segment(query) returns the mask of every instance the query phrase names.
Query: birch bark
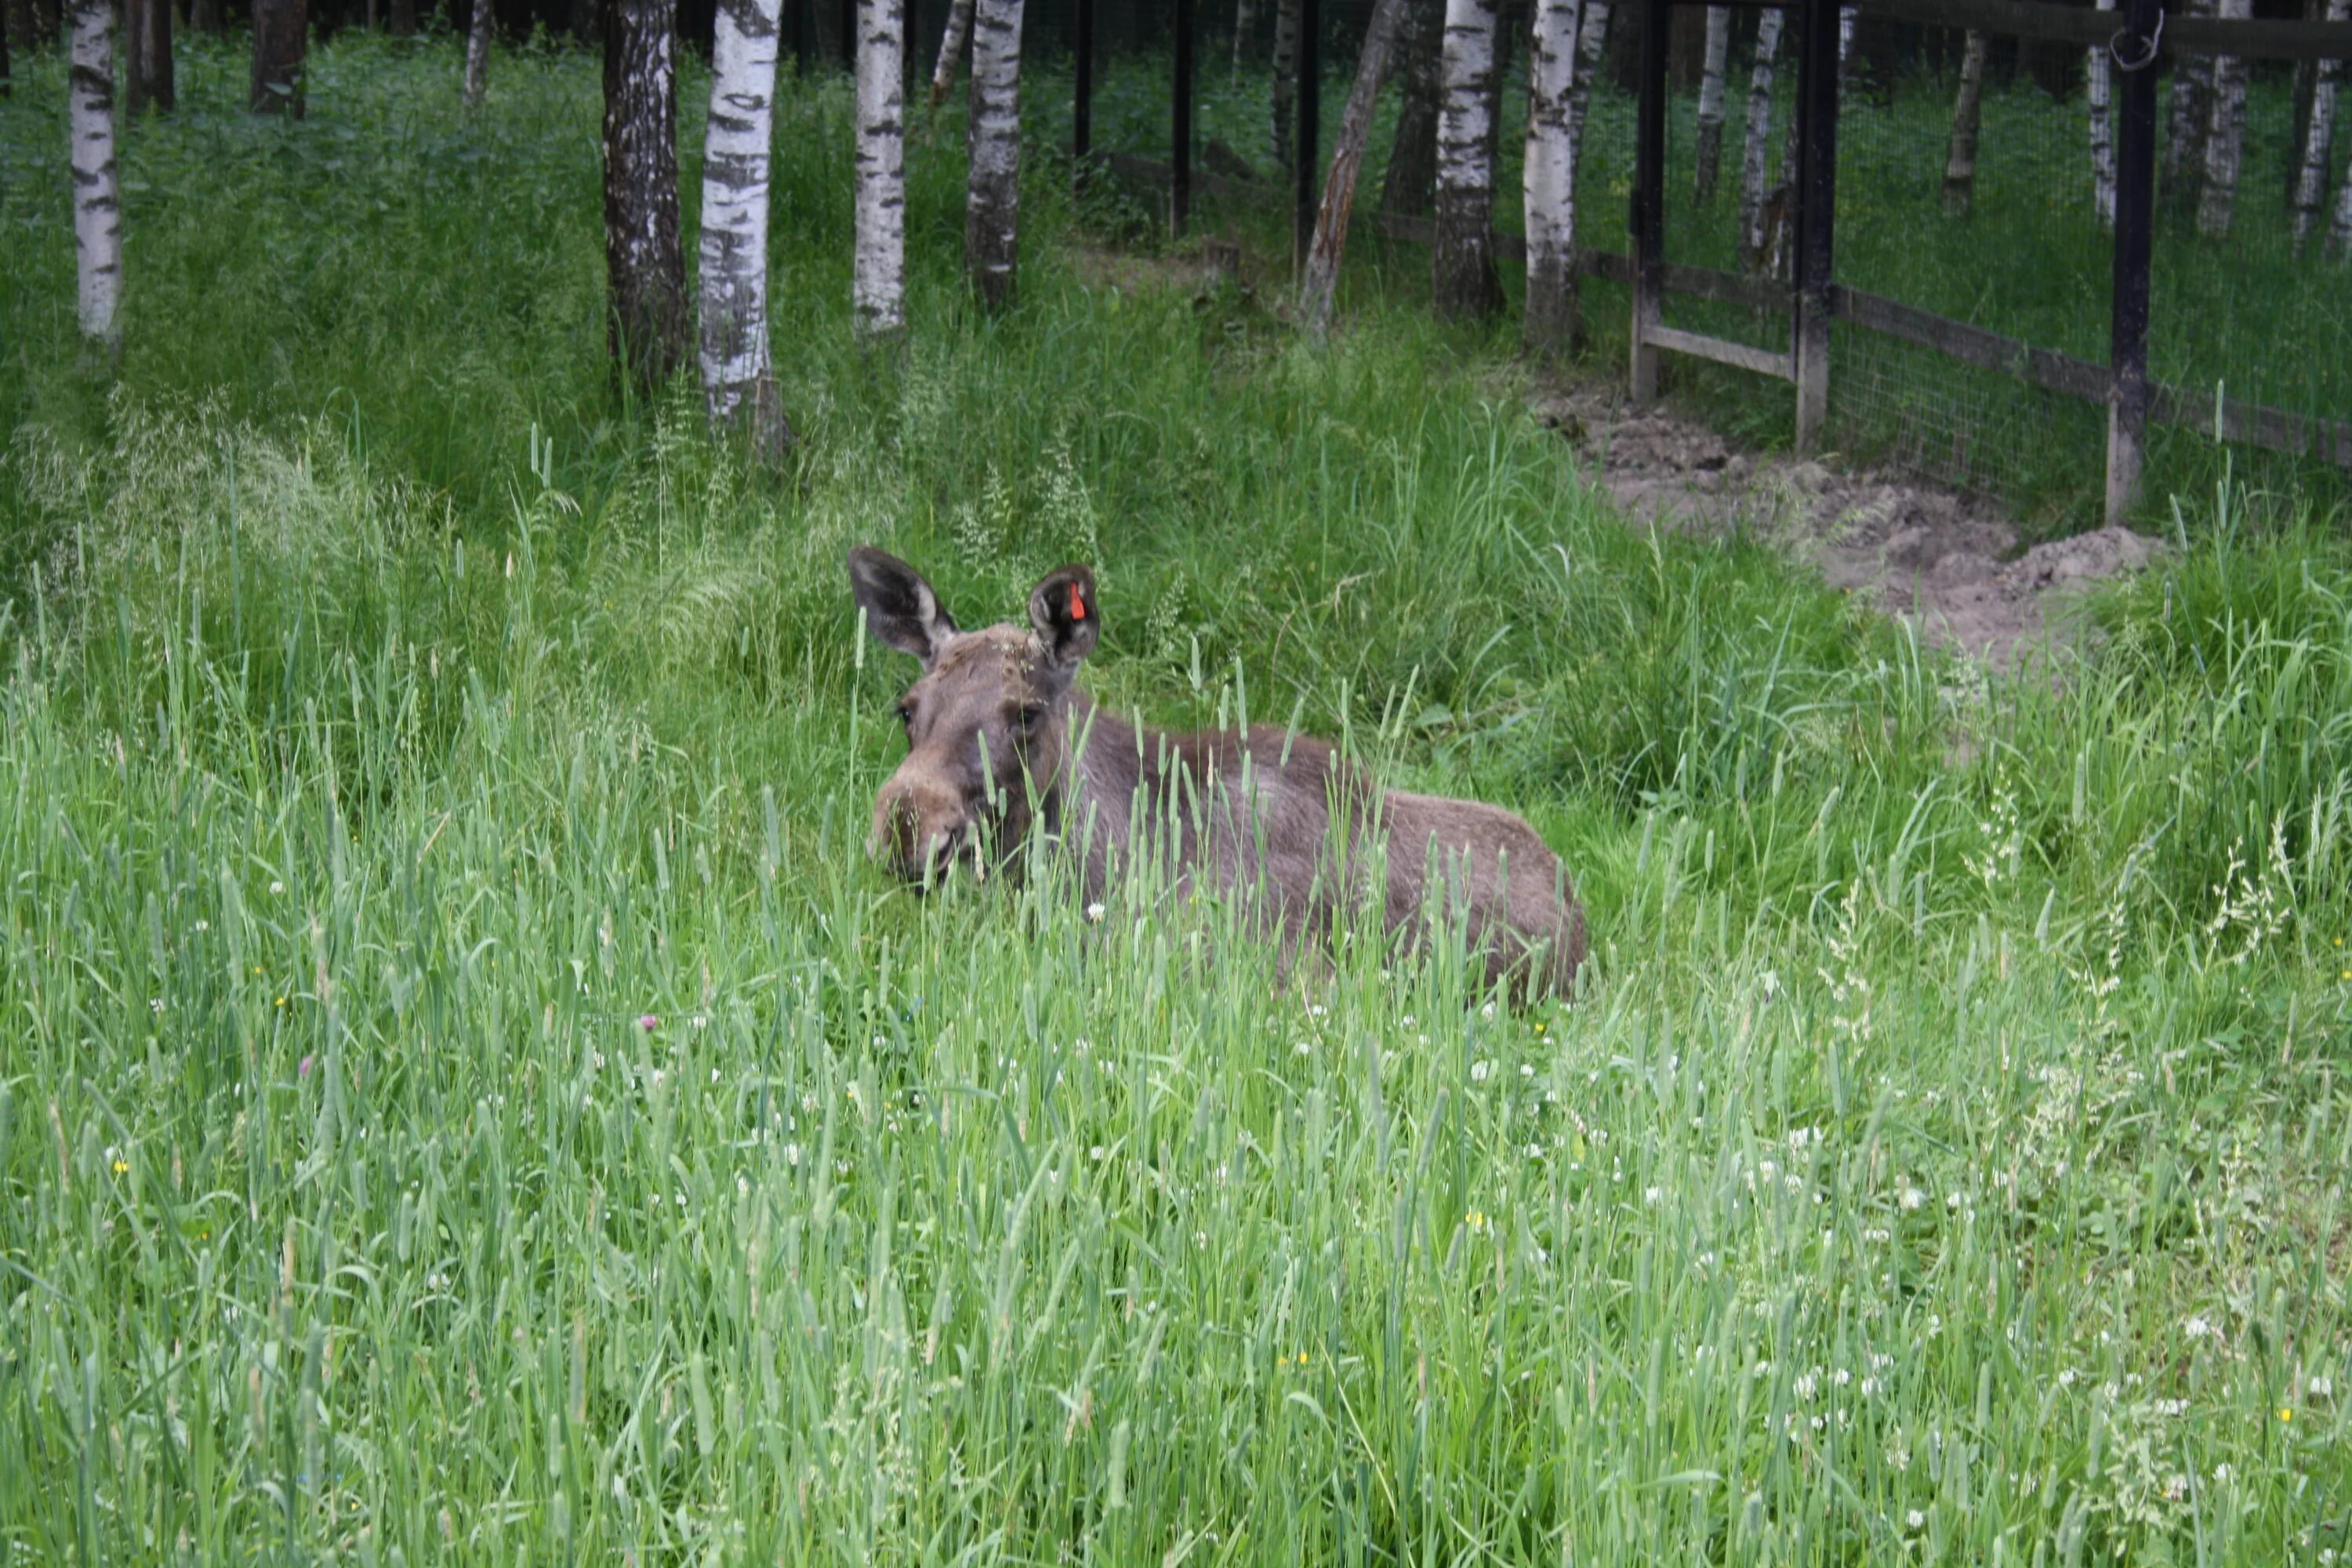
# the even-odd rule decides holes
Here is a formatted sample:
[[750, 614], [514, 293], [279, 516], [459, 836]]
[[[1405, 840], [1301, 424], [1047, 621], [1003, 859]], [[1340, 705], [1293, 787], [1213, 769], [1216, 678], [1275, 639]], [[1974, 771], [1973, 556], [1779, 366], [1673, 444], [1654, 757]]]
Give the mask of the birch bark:
[[853, 311], [857, 334], [869, 339], [896, 334], [904, 326], [905, 218], [905, 122], [900, 68], [905, 18], [903, 0], [859, 0], [859, 35]]
[[[2112, 228], [2115, 220], [2116, 166], [2112, 112], [2112, 57], [2108, 44], [2101, 41], [2087, 51], [2086, 74], [2090, 144], [2094, 179], [2095, 211], [2102, 226]], [[2116, 8], [2116, 0], [2095, 0], [2097, 10], [2109, 13]]]
[[[2299, 253], [2318, 216], [2332, 161], [2334, 131], [2341, 62], [2331, 58], [2317, 62], [2304, 142], [2300, 154], [2291, 202], [2294, 244]], [[2352, 18], [2352, 0], [2328, 0], [2324, 19], [2337, 24]]]
[[1982, 86], [1989, 41], [1981, 31], [1970, 30], [1967, 35], [1942, 188], [1942, 202], [1947, 214], [1966, 215], [1972, 202], [1980, 123]]
[[68, 102], [75, 242], [78, 266], [78, 318], [82, 335], [111, 351], [119, 345], [118, 311], [122, 277], [122, 253], [116, 167], [113, 82], [112, 9], [109, 0], [73, 0]]
[[675, 0], [605, 0], [604, 11], [604, 190], [609, 295], [609, 342], [614, 357], [640, 387], [648, 390], [667, 379], [685, 357], [688, 329], [676, 161], [674, 44]]
[[[2238, 57], [2223, 55], [2213, 60], [2210, 113], [2205, 142], [2204, 177], [2199, 207], [2199, 231], [2210, 238], [2227, 235], [2231, 227], [2241, 171], [2246, 99], [2245, 64]], [[2218, 14], [2225, 21], [2246, 20], [2252, 16], [2251, 0], [2219, 0]]]
[[1528, 276], [1523, 321], [1524, 347], [1533, 355], [1558, 358], [1570, 349], [1575, 316], [1573, 269], [1577, 144], [1571, 130], [1571, 106], [1577, 69], [1581, 0], [1534, 0], [1529, 51], [1528, 129], [1523, 170]]
[[463, 92], [464, 106], [469, 110], [478, 107], [486, 90], [488, 58], [494, 13], [491, 0], [473, 0], [473, 10], [469, 24]]
[[1486, 317], [1499, 308], [1502, 299], [1493, 256], [1490, 100], [1494, 70], [1496, 16], [1496, 0], [1448, 0], [1442, 58], [1435, 207], [1434, 292], [1438, 312], [1451, 319]]
[[1703, 68], [1697, 103], [1695, 144], [1695, 184], [1696, 199], [1703, 205], [1710, 199], [1717, 184], [1725, 115], [1725, 85], [1730, 42], [1730, 13], [1728, 7], [1717, 5], [1706, 9]]
[[934, 110], [944, 103], [952, 89], [960, 61], [969, 42], [973, 11], [973, 0], [952, 0], [930, 83], [929, 103]]
[[1438, 57], [1443, 26], [1443, 0], [1407, 0], [1394, 45], [1391, 74], [1400, 86], [1400, 105], [1381, 195], [1382, 208], [1389, 213], [1420, 215], [1433, 210], [1438, 93]]
[[[2204, 165], [2204, 135], [2210, 120], [2213, 68], [2212, 58], [2199, 52], [2177, 56], [2168, 108], [2166, 142], [2160, 171], [2160, 191], [2168, 199], [2178, 192], [2183, 179]], [[2179, 14], [2196, 19], [2213, 16], [2215, 0], [2184, 0]]]
[[[781, 20], [780, 0], [719, 0], [714, 18], [708, 128], [704, 156], [699, 248], [699, 368], [709, 415], [714, 426], [744, 427], [757, 451], [772, 456], [791, 440], [772, 378], [767, 316], [772, 129]], [[894, 95], [898, 79], [896, 54], [888, 66]], [[866, 63], [860, 54], [861, 98]]]
[[1783, 13], [1774, 8], [1759, 16], [1749, 91], [1741, 169], [1738, 217], [1742, 248], [1750, 258], [1762, 256], [1767, 241], [1764, 228], [1775, 60], [1783, 26]]
[[976, 0], [973, 25], [971, 116], [969, 124], [970, 170], [967, 207], [966, 268], [986, 308], [993, 311], [1006, 308], [1014, 299], [1017, 269], [1020, 65], [1024, 0]]

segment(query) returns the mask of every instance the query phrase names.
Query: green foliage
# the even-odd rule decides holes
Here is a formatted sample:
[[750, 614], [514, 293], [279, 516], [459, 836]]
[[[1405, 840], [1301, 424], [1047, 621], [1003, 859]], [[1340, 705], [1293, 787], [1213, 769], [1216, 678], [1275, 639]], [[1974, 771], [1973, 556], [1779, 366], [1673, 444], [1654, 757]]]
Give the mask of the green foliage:
[[[0, 716], [0, 1536], [25, 1560], [1419, 1561], [2309, 1561], [2346, 1548], [2352, 1310], [2346, 1298], [2347, 754], [2352, 657], [2342, 552], [2296, 513], [2189, 507], [2168, 561], [2098, 606], [2105, 648], [2058, 680], [2000, 682], [1926, 654], [1763, 550], [1630, 531], [1465, 340], [1370, 298], [1328, 353], [1297, 347], [1237, 299], [1080, 285], [1056, 246], [1073, 218], [1050, 161], [1025, 195], [1024, 305], [990, 321], [962, 301], [952, 124], [917, 138], [909, 343], [869, 360], [848, 342], [846, 93], [829, 78], [785, 94], [777, 352], [802, 449], [781, 474], [705, 436], [692, 389], [626, 407], [603, 370], [591, 64], [558, 51], [499, 56], [486, 112], [460, 126], [455, 50], [350, 38], [320, 51], [307, 126], [247, 125], [233, 54], [189, 51], [181, 117], [131, 128], [131, 323], [119, 374], [76, 363], [57, 62], [35, 61], [1, 112], [10, 584]], [[855, 642], [841, 552], [868, 539], [925, 564], [965, 622], [1009, 615], [1046, 564], [1100, 552], [1099, 694], [1163, 724], [1297, 717], [1404, 785], [1476, 793], [1526, 810], [1580, 879], [1598, 941], [1578, 1005], [1514, 1016], [1471, 989], [1458, 948], [1406, 962], [1351, 931], [1312, 980], [1286, 986], [1223, 912], [1129, 896], [1092, 911], [1035, 883], [911, 900], [859, 854], [903, 661]]]

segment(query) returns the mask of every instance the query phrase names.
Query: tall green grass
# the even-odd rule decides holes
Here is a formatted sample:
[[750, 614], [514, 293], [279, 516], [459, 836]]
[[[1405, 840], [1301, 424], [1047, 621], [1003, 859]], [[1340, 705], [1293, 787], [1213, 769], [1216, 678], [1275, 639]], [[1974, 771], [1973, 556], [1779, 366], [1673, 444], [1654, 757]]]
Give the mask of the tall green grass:
[[[9, 172], [5, 512], [16, 543], [1, 700], [0, 1535], [23, 1561], [1787, 1562], [2324, 1561], [2352, 1508], [2345, 860], [2352, 647], [2340, 546], [2226, 489], [2184, 500], [2176, 553], [2097, 608], [2105, 647], [2058, 680], [2000, 684], [1929, 656], [1761, 550], [1631, 532], [1472, 344], [1372, 300], [1336, 348], [1309, 353], [1247, 298], [1083, 288], [1054, 248], [1070, 216], [1040, 173], [1019, 311], [980, 321], [955, 288], [953, 138], [917, 149], [911, 342], [880, 361], [847, 346], [845, 94], [830, 80], [786, 95], [777, 342], [803, 449], [776, 473], [706, 439], [690, 394], [632, 407], [603, 379], [590, 61], [500, 54], [486, 113], [458, 120], [455, 51], [357, 40], [323, 50], [308, 127], [249, 127], [232, 111], [236, 59], [194, 51], [185, 115], [131, 130], [132, 256], [129, 346], [116, 375], [75, 361], [63, 203], [53, 62], [0, 111]], [[1577, 1005], [1516, 1015], [1472, 989], [1457, 949], [1407, 962], [1351, 931], [1311, 983], [1286, 985], [1220, 911], [990, 890], [918, 904], [861, 858], [900, 668], [855, 641], [840, 552], [863, 539], [922, 562], [965, 620], [1011, 613], [1036, 571], [1077, 554], [1102, 567], [1101, 697], [1171, 725], [1249, 712], [1339, 735], [1392, 782], [1476, 793], [1526, 811], [1580, 879], [1598, 940]], [[298, 214], [323, 195], [406, 240], [341, 265]]]

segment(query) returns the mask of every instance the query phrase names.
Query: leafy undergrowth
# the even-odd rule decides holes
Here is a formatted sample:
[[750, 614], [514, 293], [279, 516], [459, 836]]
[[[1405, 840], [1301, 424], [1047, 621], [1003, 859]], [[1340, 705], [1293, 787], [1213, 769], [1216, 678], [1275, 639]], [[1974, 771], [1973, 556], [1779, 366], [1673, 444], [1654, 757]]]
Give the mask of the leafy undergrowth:
[[[778, 339], [803, 446], [788, 473], [755, 471], [702, 435], [691, 397], [622, 406], [597, 365], [592, 68], [574, 58], [502, 57], [461, 201], [372, 152], [331, 181], [413, 237], [399, 266], [353, 268], [310, 311], [210, 288], [187, 258], [265, 246], [237, 226], [320, 180], [298, 128], [249, 129], [208, 162], [202, 94], [237, 63], [195, 53], [187, 123], [139, 128], [187, 216], [131, 230], [150, 299], [110, 391], [71, 357], [61, 202], [0, 235], [22, 351], [4, 370], [14, 430], [0, 483], [21, 566], [5, 626], [0, 1082], [0, 1527], [13, 1557], [1004, 1561], [1805, 1560], [2317, 1562], [2347, 1544], [2351, 1099], [2344, 1089], [2352, 645], [2342, 551], [2298, 521], [2190, 505], [2184, 551], [2105, 605], [2105, 650], [2056, 688], [1937, 663], [1758, 548], [1637, 537], [1583, 487], [1556, 437], [1476, 395], [1492, 370], [1402, 310], [1313, 353], [1242, 302], [1086, 290], [1035, 243], [1016, 314], [978, 321], [954, 290], [952, 137], [918, 150], [916, 325], [902, 357], [863, 360], [846, 346], [845, 163], [814, 161], [846, 120], [838, 83], [789, 100], [782, 155], [814, 220], [784, 226]], [[1101, 696], [1171, 725], [1247, 712], [1340, 736], [1388, 778], [1522, 808], [1579, 875], [1598, 941], [1577, 1005], [1514, 1015], [1467, 987], [1457, 952], [1404, 963], [1351, 932], [1316, 984], [1286, 988], [1217, 911], [987, 890], [918, 905], [859, 852], [901, 668], [855, 642], [841, 552], [869, 539], [925, 564], [965, 623], [1013, 611], [1036, 572], [1072, 555], [1102, 564]], [[358, 43], [348, 111], [313, 79], [314, 113], [455, 123], [455, 52]], [[40, 75], [0, 122], [54, 170]], [[486, 298], [471, 286], [521, 260], [571, 284]], [[479, 225], [548, 197], [533, 237], [501, 253]]]

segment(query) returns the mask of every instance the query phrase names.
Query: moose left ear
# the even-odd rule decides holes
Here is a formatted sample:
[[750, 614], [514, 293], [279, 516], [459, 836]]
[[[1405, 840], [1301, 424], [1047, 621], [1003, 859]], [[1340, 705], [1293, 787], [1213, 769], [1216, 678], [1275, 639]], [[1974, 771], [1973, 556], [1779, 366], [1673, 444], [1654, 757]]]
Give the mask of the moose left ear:
[[1086, 565], [1068, 565], [1049, 574], [1033, 590], [1029, 599], [1029, 618], [1044, 652], [1054, 664], [1071, 667], [1089, 655], [1097, 643], [1099, 622], [1094, 575]]

